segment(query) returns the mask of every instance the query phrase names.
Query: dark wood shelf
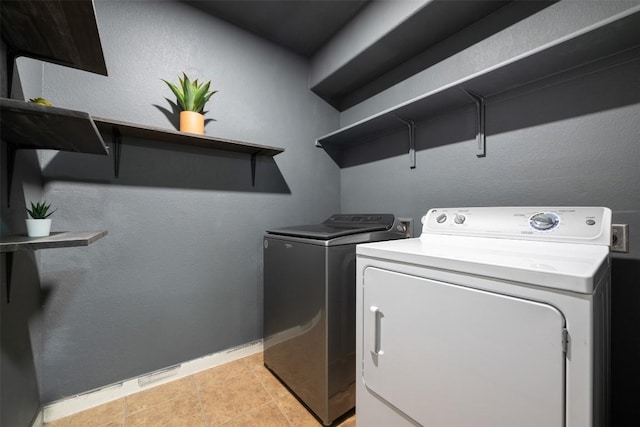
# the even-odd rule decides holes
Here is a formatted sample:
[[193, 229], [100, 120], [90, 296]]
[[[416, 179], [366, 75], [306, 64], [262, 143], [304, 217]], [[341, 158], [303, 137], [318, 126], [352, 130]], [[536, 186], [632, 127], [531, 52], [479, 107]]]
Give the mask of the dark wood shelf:
[[636, 7], [627, 13], [591, 26], [564, 38], [468, 76], [432, 89], [422, 95], [335, 131], [316, 140], [316, 146], [324, 148], [341, 167], [341, 151], [356, 145], [360, 145], [380, 136], [406, 127], [408, 122], [417, 122], [439, 113], [473, 103], [473, 98], [469, 95], [469, 91], [485, 99], [565, 72], [575, 72], [578, 68], [593, 65], [617, 54], [638, 56], [640, 48], [640, 8]]
[[18, 251], [30, 251], [42, 249], [63, 248], [87, 246], [92, 243], [108, 234], [107, 230], [102, 230], [98, 231], [72, 232], [52, 232], [48, 237], [29, 237], [21, 235], [16, 235], [0, 236], [0, 253], [5, 254], [6, 258], [5, 270], [6, 286], [7, 303], [10, 302], [12, 279], [13, 261], [14, 253]]
[[94, 154], [108, 155], [109, 151], [95, 125], [89, 113], [42, 105], [13, 99], [0, 98], [0, 111], [1, 139], [19, 149], [23, 148], [32, 149], [49, 149]]
[[252, 184], [255, 185], [256, 155], [273, 156], [285, 151], [283, 148], [255, 144], [239, 141], [182, 132], [102, 118], [94, 118], [95, 123], [100, 131], [111, 134], [114, 158], [114, 173], [117, 178], [119, 174], [120, 156], [122, 136], [165, 142], [183, 146], [187, 145], [234, 152], [246, 153], [251, 155], [251, 176]]
[[50, 236], [44, 237], [32, 237], [12, 235], [8, 236], [0, 236], [0, 252], [4, 253], [9, 252], [13, 252], [21, 250], [33, 250], [83, 246], [87, 246], [92, 243], [108, 234], [107, 230], [102, 230], [98, 231], [74, 232], [52, 232]]
[[49, 149], [94, 154], [108, 155], [110, 151], [104, 141], [100, 132], [111, 134], [113, 143], [114, 171], [118, 177], [122, 137], [128, 137], [165, 142], [180, 145], [185, 145], [250, 154], [252, 179], [255, 184], [256, 155], [271, 156], [284, 152], [283, 148], [255, 144], [203, 135], [199, 135], [101, 118], [95, 118], [85, 112], [45, 106], [19, 100], [0, 98], [0, 136], [10, 150], [7, 169], [8, 177], [7, 184], [11, 184], [14, 158], [13, 153], [17, 149]]
[[122, 121], [94, 117], [93, 119], [99, 131], [113, 135], [115, 132], [122, 136], [158, 141], [182, 145], [189, 145], [221, 150], [236, 152], [269, 156], [274, 156], [284, 151], [283, 148], [255, 144], [234, 140], [226, 139], [204, 135], [198, 135], [155, 127], [139, 125]]
[[9, 60], [7, 66], [11, 77], [15, 57], [24, 56], [107, 76], [107, 70], [100, 39], [93, 1], [89, 0], [62, 1], [24, 0], [18, 1], [3, 1], [0, 9], [2, 38], [7, 46]]

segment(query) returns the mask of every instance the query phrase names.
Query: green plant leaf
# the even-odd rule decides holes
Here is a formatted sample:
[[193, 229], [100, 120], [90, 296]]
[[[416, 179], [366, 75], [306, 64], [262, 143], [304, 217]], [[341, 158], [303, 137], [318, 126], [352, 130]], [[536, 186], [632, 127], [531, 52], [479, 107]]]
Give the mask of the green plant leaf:
[[176, 97], [178, 105], [182, 108], [185, 109], [184, 100], [184, 95], [183, 93], [178, 87], [171, 83], [163, 79], [160, 80], [164, 81], [167, 84]]
[[202, 114], [206, 104], [214, 93], [219, 91], [209, 91], [211, 81], [201, 84], [198, 79], [191, 81], [184, 71], [182, 75], [178, 77], [180, 88], [164, 79], [160, 79], [167, 84], [177, 98], [177, 103], [183, 111], [194, 111]]
[[52, 215], [56, 210], [48, 212], [51, 206], [46, 204], [46, 202], [41, 202], [43, 203], [38, 202], [35, 204], [31, 201], [31, 209], [26, 208], [26, 209], [30, 216], [34, 219], [45, 219]]

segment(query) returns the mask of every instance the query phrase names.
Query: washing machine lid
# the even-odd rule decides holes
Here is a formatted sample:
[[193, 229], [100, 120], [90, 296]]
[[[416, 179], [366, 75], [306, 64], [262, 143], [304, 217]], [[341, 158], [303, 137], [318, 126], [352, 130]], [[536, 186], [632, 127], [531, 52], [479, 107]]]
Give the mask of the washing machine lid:
[[292, 226], [269, 230], [266, 232], [271, 234], [295, 237], [299, 237], [322, 240], [329, 240], [340, 237], [356, 234], [389, 230], [394, 225], [394, 214], [334, 214], [320, 224], [315, 224]]
[[[365, 256], [473, 275], [587, 294], [591, 294], [609, 269], [609, 236], [611, 225], [611, 211], [605, 208], [489, 208], [435, 209], [430, 211], [424, 219], [423, 232], [421, 238], [357, 245], [357, 256]], [[464, 215], [465, 219], [456, 221], [456, 215]], [[545, 226], [547, 231], [536, 229]], [[536, 218], [541, 212], [546, 214]]]

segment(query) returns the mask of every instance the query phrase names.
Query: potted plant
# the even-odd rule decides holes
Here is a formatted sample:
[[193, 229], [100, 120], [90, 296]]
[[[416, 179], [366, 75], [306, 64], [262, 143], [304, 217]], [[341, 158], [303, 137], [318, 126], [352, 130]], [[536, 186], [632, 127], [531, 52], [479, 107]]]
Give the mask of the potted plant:
[[50, 235], [51, 223], [52, 221], [49, 217], [56, 211], [54, 210], [49, 212], [51, 205], [44, 202], [38, 202], [35, 204], [31, 201], [31, 209], [25, 208], [31, 217], [26, 219], [27, 235], [30, 237], [45, 237]]
[[179, 79], [179, 85], [175, 85], [163, 79], [161, 80], [166, 83], [177, 98], [177, 104], [181, 110], [180, 115], [180, 131], [204, 135], [204, 107], [214, 93], [219, 91], [209, 91], [211, 81], [204, 83], [199, 83], [198, 79], [191, 81], [183, 71], [183, 77]]

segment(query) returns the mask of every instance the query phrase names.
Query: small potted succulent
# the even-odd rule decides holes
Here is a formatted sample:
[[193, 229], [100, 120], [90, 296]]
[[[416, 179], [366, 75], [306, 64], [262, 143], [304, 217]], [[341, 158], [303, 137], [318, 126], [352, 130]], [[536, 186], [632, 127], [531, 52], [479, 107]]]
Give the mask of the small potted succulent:
[[178, 106], [181, 110], [180, 115], [180, 131], [204, 135], [204, 107], [214, 93], [219, 91], [209, 91], [211, 81], [199, 84], [198, 79], [191, 81], [183, 71], [183, 77], [179, 79], [179, 86], [162, 79], [169, 87], [176, 97]]
[[26, 208], [31, 218], [26, 218], [27, 235], [30, 237], [45, 237], [50, 235], [51, 225], [52, 220], [49, 218], [56, 210], [50, 211], [51, 205], [44, 202], [38, 202], [35, 204], [31, 201], [31, 209]]

